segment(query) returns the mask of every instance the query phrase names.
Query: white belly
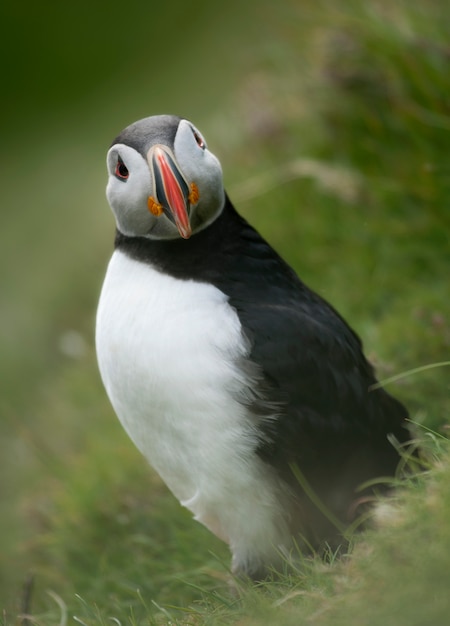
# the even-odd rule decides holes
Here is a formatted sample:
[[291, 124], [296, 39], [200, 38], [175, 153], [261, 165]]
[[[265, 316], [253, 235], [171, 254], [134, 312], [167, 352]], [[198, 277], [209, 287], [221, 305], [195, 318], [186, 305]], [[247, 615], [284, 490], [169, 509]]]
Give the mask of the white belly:
[[254, 386], [255, 381], [247, 380], [237, 363], [248, 351], [238, 316], [221, 291], [212, 285], [175, 279], [116, 250], [109, 265], [98, 308], [96, 341], [100, 372], [111, 403], [128, 434], [175, 495], [202, 522], [216, 534], [236, 547], [240, 537], [248, 543], [247, 525], [256, 542], [261, 540], [261, 532], [272, 542], [279, 545], [284, 531], [280, 526], [275, 481], [270, 471], [255, 454], [258, 437], [254, 421], [241, 401], [247, 386]]

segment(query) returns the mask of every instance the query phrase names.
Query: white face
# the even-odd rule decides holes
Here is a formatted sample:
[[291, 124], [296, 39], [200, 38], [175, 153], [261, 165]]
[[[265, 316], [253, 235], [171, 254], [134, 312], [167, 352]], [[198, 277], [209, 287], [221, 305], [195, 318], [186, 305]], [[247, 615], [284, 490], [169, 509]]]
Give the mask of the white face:
[[143, 236], [154, 239], [186, 238], [205, 227], [215, 219], [223, 209], [225, 198], [222, 179], [222, 171], [219, 161], [208, 149], [200, 132], [188, 120], [181, 120], [178, 125], [172, 148], [159, 141], [158, 133], [152, 141], [152, 120], [158, 118], [148, 118], [134, 125], [134, 133], [139, 132], [142, 124], [143, 146], [147, 143], [145, 156], [132, 147], [123, 143], [114, 144], [107, 154], [107, 165], [109, 177], [107, 187], [107, 198], [115, 216], [118, 229], [124, 234], [130, 236]]

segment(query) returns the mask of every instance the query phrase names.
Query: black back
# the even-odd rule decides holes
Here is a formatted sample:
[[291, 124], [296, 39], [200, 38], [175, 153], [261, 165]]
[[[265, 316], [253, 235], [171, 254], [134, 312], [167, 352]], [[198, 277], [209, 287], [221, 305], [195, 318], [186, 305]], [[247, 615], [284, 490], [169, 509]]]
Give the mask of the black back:
[[[370, 390], [376, 380], [373, 369], [363, 355], [361, 341], [337, 312], [324, 300], [308, 288], [269, 245], [235, 210], [227, 197], [225, 209], [215, 222], [188, 240], [151, 240], [144, 238], [129, 238], [117, 232], [116, 247], [132, 257], [149, 263], [174, 277], [212, 283], [227, 295], [230, 303], [236, 310], [251, 345], [250, 359], [259, 366], [261, 373], [253, 399], [255, 414], [260, 416], [261, 441], [258, 453], [263, 460], [274, 466], [283, 478], [293, 484], [291, 466], [294, 462], [325, 501], [338, 482], [343, 490], [352, 493], [359, 483], [378, 476], [394, 473], [400, 457], [387, 438], [391, 433], [401, 444], [410, 438], [405, 424], [408, 414], [404, 406], [382, 389]], [[334, 512], [342, 516], [349, 505], [345, 496]], [[276, 411], [277, 420], [267, 418]]]

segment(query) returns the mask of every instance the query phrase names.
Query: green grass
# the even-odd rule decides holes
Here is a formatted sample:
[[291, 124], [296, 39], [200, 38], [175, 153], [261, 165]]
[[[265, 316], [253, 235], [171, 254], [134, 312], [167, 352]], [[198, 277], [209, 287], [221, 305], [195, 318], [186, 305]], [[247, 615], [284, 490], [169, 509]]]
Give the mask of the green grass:
[[[175, 20], [151, 7], [137, 7], [140, 37], [133, 35], [132, 14], [110, 5], [106, 25], [99, 10], [91, 13], [89, 28], [82, 7], [70, 17], [72, 28], [67, 38], [44, 11], [37, 29], [32, 14], [8, 8], [17, 25], [3, 42], [22, 38], [45, 79], [28, 83], [20, 76], [27, 58], [8, 68], [19, 105], [8, 104], [8, 128], [4, 130], [3, 203], [0, 257], [2, 272], [0, 388], [0, 496], [0, 624], [20, 624], [25, 586], [31, 571], [35, 580], [29, 608], [37, 625], [84, 624], [279, 624], [437, 626], [448, 624], [450, 571], [449, 451], [445, 439], [449, 413], [449, 366], [423, 367], [449, 360], [448, 278], [450, 271], [450, 100], [449, 8], [444, 0], [410, 3], [317, 2], [307, 9], [294, 0], [281, 4], [233, 1], [218, 8], [198, 1], [188, 10], [181, 2]], [[332, 302], [360, 334], [382, 380], [419, 367], [424, 369], [391, 383], [389, 388], [407, 404], [433, 460], [430, 470], [380, 509], [375, 529], [357, 538], [349, 558], [305, 561], [299, 571], [258, 587], [244, 586], [237, 595], [228, 590], [228, 549], [190, 518], [151, 471], [123, 433], [107, 401], [97, 371], [92, 337], [96, 302], [112, 244], [113, 224], [104, 197], [104, 156], [111, 138], [126, 124], [141, 116], [165, 111], [186, 114], [201, 127], [223, 164], [227, 189], [240, 210], [292, 264], [306, 282]], [[27, 89], [36, 91], [33, 111], [28, 115]], [[77, 57], [78, 33], [85, 32], [86, 43]], [[77, 58], [81, 65], [69, 74]]]

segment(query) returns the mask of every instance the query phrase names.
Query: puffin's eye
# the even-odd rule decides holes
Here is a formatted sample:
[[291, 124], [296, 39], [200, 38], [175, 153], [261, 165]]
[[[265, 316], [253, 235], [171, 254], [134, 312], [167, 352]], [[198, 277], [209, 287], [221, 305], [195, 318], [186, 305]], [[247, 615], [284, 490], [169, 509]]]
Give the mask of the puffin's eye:
[[118, 179], [122, 181], [126, 181], [128, 179], [129, 175], [129, 171], [120, 157], [118, 157], [115, 170], [115, 175]]
[[200, 135], [193, 129], [192, 129], [194, 136], [195, 139], [198, 145], [201, 149], [205, 150], [206, 146], [205, 142], [204, 141]]

